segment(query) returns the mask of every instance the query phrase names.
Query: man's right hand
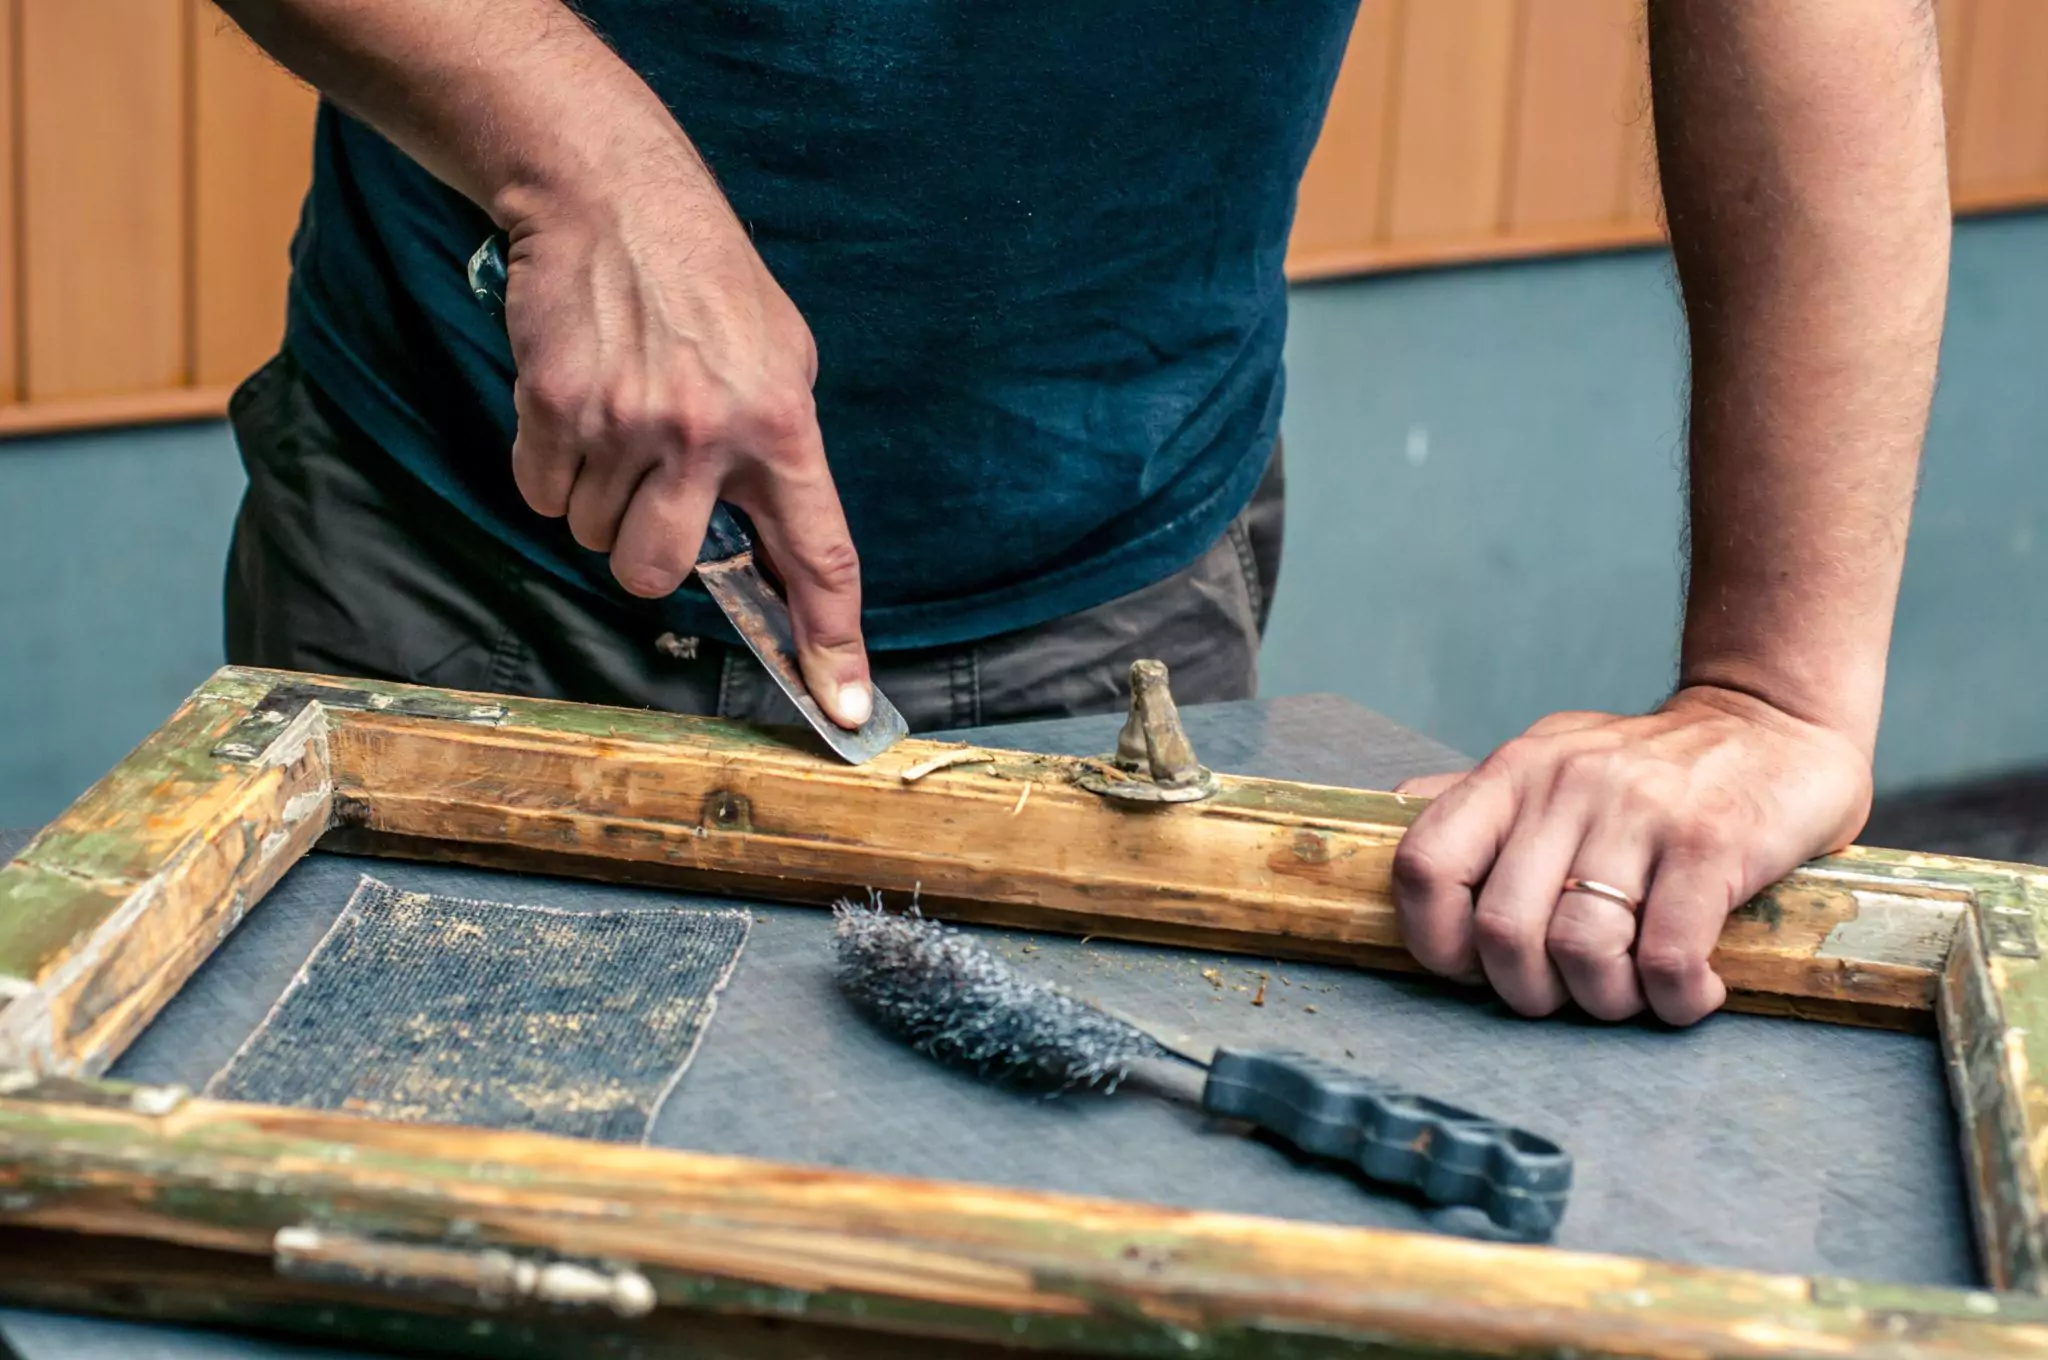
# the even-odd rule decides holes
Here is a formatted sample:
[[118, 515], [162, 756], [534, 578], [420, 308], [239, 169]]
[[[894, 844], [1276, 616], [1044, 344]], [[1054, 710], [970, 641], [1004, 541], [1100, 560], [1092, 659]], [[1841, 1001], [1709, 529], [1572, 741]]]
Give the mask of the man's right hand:
[[753, 518], [760, 547], [787, 589], [797, 650], [807, 686], [831, 718], [852, 728], [866, 719], [873, 703], [861, 630], [858, 561], [826, 461], [812, 398], [817, 352], [804, 320], [770, 275], [695, 149], [658, 97], [560, 0], [220, 0], [221, 7], [271, 54], [488, 211], [510, 236], [506, 318], [518, 371], [512, 476], [537, 512], [564, 517], [579, 544], [611, 555], [613, 573], [630, 593], [655, 599], [670, 594], [691, 571], [715, 501], [730, 500]]
[[627, 592], [647, 598], [667, 597], [691, 572], [715, 501], [723, 498], [747, 511], [789, 599], [796, 644], [808, 687], [836, 722], [857, 727], [872, 709], [861, 627], [858, 560], [828, 467], [811, 393], [818, 361], [810, 330], [722, 202], [708, 204], [659, 181], [638, 185], [566, 210], [548, 209], [511, 224], [506, 319], [518, 371], [512, 473], [525, 500], [541, 515], [564, 516], [577, 543], [610, 556], [613, 573]]

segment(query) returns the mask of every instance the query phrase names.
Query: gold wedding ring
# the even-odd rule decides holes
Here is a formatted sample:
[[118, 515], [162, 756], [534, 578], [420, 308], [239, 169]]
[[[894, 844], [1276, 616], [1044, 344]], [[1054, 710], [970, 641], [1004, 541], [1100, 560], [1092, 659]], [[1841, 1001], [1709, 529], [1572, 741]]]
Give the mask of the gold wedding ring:
[[1619, 906], [1633, 914], [1639, 912], [1641, 905], [1639, 901], [1619, 888], [1601, 882], [1578, 877], [1569, 877], [1564, 881], [1562, 893], [1581, 893], [1606, 900]]

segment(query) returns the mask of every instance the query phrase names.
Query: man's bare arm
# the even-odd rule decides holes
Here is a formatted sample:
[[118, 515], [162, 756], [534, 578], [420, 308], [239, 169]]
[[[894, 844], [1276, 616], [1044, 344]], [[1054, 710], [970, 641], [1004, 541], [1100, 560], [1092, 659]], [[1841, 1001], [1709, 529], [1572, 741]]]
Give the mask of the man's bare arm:
[[807, 325], [768, 272], [690, 141], [652, 90], [559, 0], [222, 0], [222, 8], [272, 55], [488, 212], [512, 237], [506, 316], [518, 369], [518, 430], [510, 470], [527, 502], [543, 514], [562, 516], [583, 546], [610, 554], [614, 572], [629, 592], [664, 597], [689, 573], [714, 502], [722, 496], [749, 511], [788, 590], [807, 683], [828, 712], [851, 727], [865, 718], [870, 700], [860, 625], [859, 566], [826, 461], [811, 396], [817, 357]]
[[1660, 0], [1650, 6], [1657, 126], [1669, 225], [1691, 333], [1691, 572], [1680, 684], [1717, 686], [1850, 736], [1868, 755], [1876, 736], [1890, 632], [1942, 329], [1950, 221], [1935, 25], [1929, 0], [1809, 0], [1804, 4], [1736, 5]]
[[[1410, 949], [1437, 972], [1488, 980], [1519, 1011], [1545, 1014], [1572, 998], [1594, 1014], [1617, 1019], [1648, 1006], [1666, 1020], [1688, 1024], [1720, 1006], [1727, 992], [1707, 961], [1728, 911], [1804, 860], [1851, 840], [1866, 818], [1885, 661], [1941, 328], [1950, 229], [1934, 26], [1927, 0], [1808, 0], [1736, 5], [1723, 0], [1649, 0], [1653, 85], [1667, 212], [1691, 335], [1691, 570], [1678, 690], [1650, 715], [1560, 714], [1544, 719], [1460, 781], [1417, 781], [1416, 791], [1442, 794], [1418, 819], [1396, 858], [1397, 890]], [[1640, 904], [1640, 920], [1603, 893], [1565, 889], [1572, 877], [1609, 887]]]
[[220, 6], [270, 55], [381, 133], [506, 226], [533, 210], [537, 198], [577, 195], [616, 179], [653, 173], [678, 177], [703, 200], [705, 212], [725, 212], [723, 200], [680, 129], [650, 89], [560, 0], [444, 0], [426, 5], [399, 0], [227, 0]]

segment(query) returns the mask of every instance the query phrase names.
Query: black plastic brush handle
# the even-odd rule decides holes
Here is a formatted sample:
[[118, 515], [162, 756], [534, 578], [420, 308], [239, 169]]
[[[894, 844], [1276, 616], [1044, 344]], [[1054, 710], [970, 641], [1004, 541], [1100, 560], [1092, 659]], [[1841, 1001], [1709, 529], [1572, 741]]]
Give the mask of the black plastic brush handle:
[[1374, 1180], [1415, 1190], [1433, 1204], [1476, 1207], [1498, 1226], [1526, 1237], [1548, 1237], [1562, 1218], [1571, 1186], [1571, 1156], [1550, 1140], [1435, 1100], [1405, 1092], [1300, 1052], [1219, 1049], [1210, 1067], [1202, 1104], [1210, 1113], [1249, 1121], [1308, 1153], [1353, 1164]]
[[[466, 271], [472, 293], [485, 311], [502, 322], [505, 316], [508, 273], [508, 238], [502, 233], [492, 233], [471, 256]], [[754, 544], [750, 525], [743, 513], [722, 501], [715, 503], [697, 559], [701, 562], [720, 562], [753, 550]]]

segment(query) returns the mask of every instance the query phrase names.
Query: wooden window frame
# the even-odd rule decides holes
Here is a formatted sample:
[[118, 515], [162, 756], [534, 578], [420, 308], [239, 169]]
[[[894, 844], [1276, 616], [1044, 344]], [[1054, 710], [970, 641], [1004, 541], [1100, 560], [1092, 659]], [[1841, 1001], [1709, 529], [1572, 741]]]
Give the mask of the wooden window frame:
[[637, 1353], [787, 1356], [991, 1355], [1011, 1349], [1098, 1355], [1933, 1356], [2048, 1355], [2041, 1175], [2048, 1147], [2048, 982], [2039, 954], [2048, 870], [1858, 847], [1808, 866], [1733, 915], [1715, 957], [1738, 1009], [1904, 1028], [1938, 1023], [1947, 1055], [1990, 1292], [1806, 1279], [1420, 1234], [1238, 1216], [516, 1133], [416, 1125], [191, 1097], [182, 1090], [96, 1080], [265, 890], [314, 845], [823, 903], [854, 887], [920, 893], [927, 910], [961, 919], [1377, 967], [1403, 967], [1388, 881], [1393, 850], [1419, 803], [1390, 794], [1236, 777], [1203, 803], [1132, 810], [1074, 786], [1075, 759], [1011, 752], [907, 782], [901, 771], [945, 748], [914, 740], [857, 769], [717, 720], [229, 667], [0, 871], [0, 1300], [18, 1304], [272, 1329], [497, 1357]]

